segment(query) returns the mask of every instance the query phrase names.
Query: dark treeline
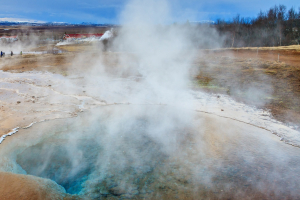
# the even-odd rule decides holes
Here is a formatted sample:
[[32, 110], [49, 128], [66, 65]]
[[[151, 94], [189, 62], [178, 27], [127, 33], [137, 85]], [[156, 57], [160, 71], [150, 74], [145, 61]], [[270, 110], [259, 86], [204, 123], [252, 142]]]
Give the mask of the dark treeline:
[[286, 6], [282, 5], [271, 7], [268, 11], [264, 12], [261, 11], [256, 18], [243, 18], [238, 15], [231, 20], [232, 21], [217, 20], [215, 24], [218, 30], [221, 35], [225, 34], [228, 36], [225, 42], [225, 47], [251, 47], [268, 46], [299, 45], [300, 41], [300, 7], [298, 12], [292, 7], [291, 9], [287, 10]]

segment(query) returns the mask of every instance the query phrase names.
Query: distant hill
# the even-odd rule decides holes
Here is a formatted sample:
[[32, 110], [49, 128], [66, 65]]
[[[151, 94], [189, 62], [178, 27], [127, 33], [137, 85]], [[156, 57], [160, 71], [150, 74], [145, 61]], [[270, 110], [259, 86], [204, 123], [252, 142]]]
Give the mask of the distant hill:
[[28, 22], [18, 21], [0, 21], [0, 26], [96, 26], [100, 27], [105, 26], [105, 27], [110, 26], [116, 26], [112, 24], [98, 24], [87, 22], [83, 22], [79, 24], [73, 24], [62, 22], [47, 22], [43, 23], [39, 22]]

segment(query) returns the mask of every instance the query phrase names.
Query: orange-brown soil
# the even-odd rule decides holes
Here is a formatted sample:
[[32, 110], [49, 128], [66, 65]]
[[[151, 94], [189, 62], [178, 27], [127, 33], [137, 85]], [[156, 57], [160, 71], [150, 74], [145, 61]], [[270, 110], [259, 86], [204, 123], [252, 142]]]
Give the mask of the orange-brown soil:
[[64, 195], [63, 196], [63, 192], [59, 192], [59, 188], [51, 180], [46, 183], [40, 178], [32, 176], [22, 175], [13, 174], [13, 173], [0, 172], [0, 199], [3, 200], [42, 200], [40, 199], [47, 200], [62, 199]]
[[[210, 92], [223, 92], [232, 96], [238, 100], [264, 108], [268, 109], [272, 112], [273, 116], [281, 121], [299, 124], [300, 120], [300, 51], [293, 49], [278, 49], [270, 50], [268, 47], [266, 50], [258, 49], [238, 49], [212, 50], [204, 51], [204, 54], [195, 61], [194, 66], [199, 70], [196, 76], [197, 84], [203, 89]], [[255, 98], [249, 98], [253, 92], [257, 91], [261, 93]], [[248, 89], [252, 88], [250, 95]], [[278, 60], [278, 53], [279, 55], [279, 63]]]

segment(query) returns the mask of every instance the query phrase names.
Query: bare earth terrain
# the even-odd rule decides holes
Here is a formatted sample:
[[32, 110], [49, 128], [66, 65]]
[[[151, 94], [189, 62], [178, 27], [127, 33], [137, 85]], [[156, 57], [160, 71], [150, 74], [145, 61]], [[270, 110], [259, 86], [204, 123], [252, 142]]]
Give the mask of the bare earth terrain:
[[[195, 63], [196, 68], [200, 67], [200, 71], [196, 79], [201, 88], [207, 91], [226, 93], [241, 101], [270, 110], [275, 118], [288, 123], [294, 123], [299, 125], [300, 118], [300, 48], [297, 44], [297, 46], [265, 48], [255, 48], [229, 49], [210, 51], [209, 49], [204, 56], [198, 59]], [[278, 53], [279, 55], [279, 63], [278, 60]]]
[[[106, 102], [102, 99], [93, 95], [93, 90], [89, 91], [82, 80], [81, 73], [85, 72], [97, 57], [101, 56], [108, 67], [107, 71], [118, 69], [118, 53], [112, 52], [97, 52], [95, 46], [87, 44], [56, 47], [66, 52], [59, 54], [46, 54], [40, 55], [34, 54], [7, 56], [0, 59], [0, 137], [10, 132], [17, 127], [21, 130], [29, 128], [35, 123], [55, 119], [74, 118], [84, 110], [88, 110], [100, 105], [109, 105], [117, 102]], [[299, 130], [300, 124], [300, 49], [297, 45], [288, 48], [231, 49], [211, 50], [203, 50], [196, 59], [193, 64], [191, 72], [191, 88], [209, 93], [229, 95], [238, 101], [270, 111], [274, 118], [294, 127]], [[80, 197], [65, 195], [63, 191], [50, 181], [46, 184], [40, 182], [40, 178], [27, 175], [19, 175], [0, 171], [0, 199], [75, 199]], [[217, 199], [221, 198], [234, 199], [242, 199], [244, 194], [252, 195], [251, 199], [273, 199], [264, 193], [265, 188], [260, 192], [251, 186], [244, 184], [243, 177], [239, 177], [227, 192], [221, 193], [222, 183], [218, 184], [219, 192], [207, 189], [205, 185], [192, 188], [187, 187], [188, 182], [183, 178], [170, 180], [170, 188], [157, 186], [160, 191], [168, 191], [162, 196], [152, 196], [151, 198], [169, 199], [174, 197], [174, 191], [177, 190], [177, 198], [182, 199], [195, 199], [201, 197], [208, 199]], [[205, 131], [205, 138], [208, 142], [207, 149], [213, 157], [223, 157], [225, 142], [236, 146], [235, 139], [221, 138]], [[219, 121], [222, 126], [215, 128], [210, 117], [206, 118], [209, 127], [215, 130], [220, 130], [224, 127], [231, 128], [226, 126], [228, 119], [223, 119]], [[257, 169], [247, 169], [242, 173], [249, 174], [254, 173], [264, 165], [269, 169], [273, 167], [268, 162], [257, 164]], [[216, 174], [216, 181], [226, 179], [225, 174]], [[285, 199], [292, 199], [292, 193], [286, 193]], [[237, 189], [246, 193], [232, 195]], [[40, 51], [47, 47], [37, 47], [32, 51]], [[295, 152], [291, 149], [296, 147], [287, 146], [287, 151]], [[87, 56], [85, 60], [77, 59], [83, 55]], [[2, 142], [8, 146], [8, 141], [7, 139]], [[257, 161], [262, 161], [265, 159], [260, 157]], [[247, 129], [240, 125], [241, 130]], [[199, 137], [192, 140], [201, 140]], [[272, 136], [274, 140], [280, 139]], [[192, 177], [193, 173], [186, 176]], [[126, 77], [126, 73], [120, 75]], [[73, 85], [78, 82], [77, 87]]]

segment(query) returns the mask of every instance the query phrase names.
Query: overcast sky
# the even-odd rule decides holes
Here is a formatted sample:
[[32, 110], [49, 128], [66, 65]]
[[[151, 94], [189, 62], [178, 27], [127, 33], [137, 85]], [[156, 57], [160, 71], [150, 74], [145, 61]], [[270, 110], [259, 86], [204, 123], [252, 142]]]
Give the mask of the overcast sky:
[[[14, 20], [25, 21], [32, 20], [50, 22], [58, 22], [79, 23], [83, 22], [102, 23], [110, 23], [119, 24], [119, 16], [125, 5], [127, 4], [128, 0], [50, 0], [46, 1], [42, 0], [7, 0], [0, 4], [0, 21], [16, 21]], [[282, 4], [287, 6], [287, 10], [293, 7], [298, 11], [300, 6], [300, 0], [246, 0], [180, 0], [170, 0], [171, 4], [171, 8], [173, 15], [172, 21], [187, 21], [216, 20], [218, 17], [226, 20], [230, 19], [239, 14], [243, 17], [256, 17], [260, 10], [264, 11], [268, 10], [271, 6]]]

